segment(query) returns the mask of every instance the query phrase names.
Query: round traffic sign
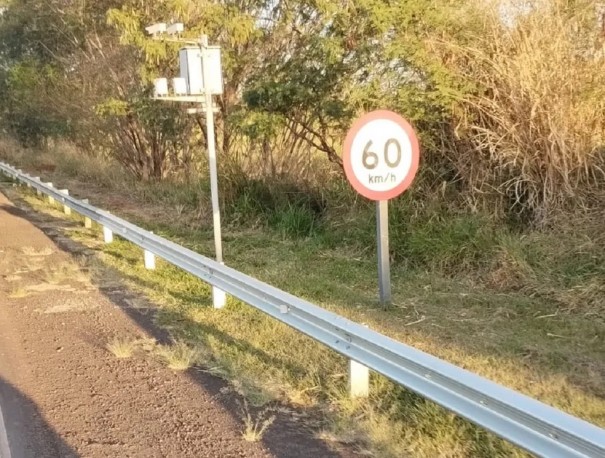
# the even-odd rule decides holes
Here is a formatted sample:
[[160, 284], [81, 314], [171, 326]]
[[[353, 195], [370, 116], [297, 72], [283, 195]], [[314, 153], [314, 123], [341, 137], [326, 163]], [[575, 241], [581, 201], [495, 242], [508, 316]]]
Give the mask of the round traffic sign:
[[355, 190], [368, 199], [379, 201], [391, 199], [398, 196], [410, 186], [417, 172], [419, 163], [419, 143], [416, 135], [412, 127], [406, 120], [396, 113], [386, 110], [378, 110], [367, 114], [358, 119], [349, 130], [344, 144], [343, 159], [346, 176]]

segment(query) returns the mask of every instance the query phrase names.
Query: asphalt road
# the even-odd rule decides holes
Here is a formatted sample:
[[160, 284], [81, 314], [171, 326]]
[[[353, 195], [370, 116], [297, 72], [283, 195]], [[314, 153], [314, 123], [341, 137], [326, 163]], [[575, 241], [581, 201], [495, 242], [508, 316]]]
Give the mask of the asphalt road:
[[[170, 345], [170, 340], [161, 340], [166, 331], [158, 328], [154, 319], [157, 308], [128, 288], [119, 275], [97, 265], [99, 247], [84, 246], [68, 237], [75, 223], [13, 205], [2, 192], [17, 201], [20, 197], [11, 189], [0, 189], [0, 407], [0, 458], [133, 457], [209, 457], [292, 458], [313, 456], [324, 458], [350, 457], [356, 454], [317, 439], [308, 424], [301, 424], [301, 414], [283, 405], [276, 412], [276, 420], [259, 442], [247, 442], [242, 435], [244, 427], [238, 396], [226, 382], [197, 369], [180, 372], [170, 370], [154, 350], [158, 344]], [[107, 344], [116, 338], [143, 343], [130, 358], [120, 359], [107, 350]]]
[[[7, 432], [4, 420], [4, 416], [2, 411], [1, 400], [0, 403], [0, 458], [11, 458], [11, 455], [9, 447], [8, 440]], [[0, 400], [2, 397], [0, 394]]]

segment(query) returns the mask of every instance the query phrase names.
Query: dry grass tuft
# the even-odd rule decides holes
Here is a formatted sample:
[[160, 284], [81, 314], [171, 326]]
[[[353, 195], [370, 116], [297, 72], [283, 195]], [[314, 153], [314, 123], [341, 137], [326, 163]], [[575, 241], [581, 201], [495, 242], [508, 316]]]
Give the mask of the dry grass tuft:
[[158, 346], [156, 351], [164, 360], [170, 369], [178, 371], [185, 371], [197, 363], [200, 356], [199, 350], [184, 343], [179, 341], [170, 346]]
[[132, 357], [136, 349], [137, 345], [136, 341], [131, 339], [114, 338], [106, 344], [106, 348], [116, 357], [120, 359], [124, 359]]
[[22, 251], [24, 255], [31, 257], [41, 257], [50, 256], [53, 252], [52, 248], [46, 247], [40, 250], [36, 250], [36, 249], [30, 246], [22, 247]]
[[17, 287], [10, 292], [9, 297], [10, 298], [14, 299], [18, 299], [27, 297], [31, 295], [31, 293], [24, 288], [22, 287]]
[[250, 411], [247, 401], [244, 400], [243, 404], [238, 402], [241, 417], [244, 424], [244, 430], [242, 434], [243, 439], [248, 442], [256, 442], [260, 441], [267, 430], [273, 423], [276, 417], [271, 414], [272, 409], [268, 408], [263, 409], [253, 416]]
[[70, 262], [66, 262], [50, 268], [44, 271], [44, 281], [51, 284], [56, 285], [69, 282], [75, 282], [89, 284], [90, 282], [90, 277], [76, 264]]

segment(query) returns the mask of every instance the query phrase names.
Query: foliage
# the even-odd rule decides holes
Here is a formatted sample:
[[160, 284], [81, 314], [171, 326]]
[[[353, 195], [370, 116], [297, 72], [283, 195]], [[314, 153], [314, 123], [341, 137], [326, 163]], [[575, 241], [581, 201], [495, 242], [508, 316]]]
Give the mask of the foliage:
[[2, 90], [10, 96], [5, 97], [4, 114], [6, 126], [23, 144], [32, 145], [39, 145], [43, 143], [45, 138], [52, 136], [67, 136], [69, 132], [69, 124], [62, 121], [56, 110], [48, 106], [49, 99], [44, 95], [49, 92], [57, 82], [57, 76], [52, 66], [48, 64], [42, 64], [32, 60], [25, 60], [5, 70]]
[[307, 188], [281, 184], [276, 182], [253, 180], [247, 180], [245, 185], [233, 190], [226, 207], [230, 219], [234, 222], [240, 223], [246, 220], [255, 219], [265, 221], [284, 236], [291, 237], [308, 237], [318, 234], [323, 224], [323, 218], [326, 204], [323, 196]]
[[[488, 16], [486, 32], [462, 51], [475, 65], [460, 67], [461, 76], [482, 88], [462, 100], [459, 136], [467, 148], [453, 158], [462, 177], [478, 194], [493, 194], [494, 190], [504, 197], [503, 207], [505, 212], [513, 213], [523, 220], [543, 225], [558, 209], [589, 205], [603, 191], [605, 183], [605, 65], [604, 53], [605, 37], [595, 19], [595, 6], [592, 0], [528, 2], [529, 8], [518, 12], [512, 25], [503, 24], [500, 17]], [[447, 50], [452, 48], [451, 44], [442, 43]]]
[[[355, 2], [314, 2], [312, 8], [304, 3], [290, 21], [292, 39], [289, 46], [283, 49], [277, 59], [266, 60], [263, 71], [253, 78], [244, 98], [250, 108], [280, 115], [294, 123], [291, 129], [317, 149], [326, 153], [331, 161], [341, 164], [339, 144], [353, 117], [361, 112], [377, 108], [389, 108], [400, 112], [416, 123], [426, 141], [425, 146], [427, 153], [433, 153], [443, 133], [435, 127], [448, 121], [454, 96], [466, 90], [450, 73], [437, 54], [435, 59], [425, 43], [425, 35], [453, 35], [453, 39], [464, 39], [462, 29], [467, 33], [467, 25], [472, 26], [474, 16], [467, 11], [465, 16], [455, 13], [464, 2], [448, 2], [409, 1], [397, 2], [362, 0]], [[452, 23], [452, 16], [461, 22]]]
[[591, 0], [536, 0], [527, 2], [470, 0], [250, 0], [202, 1], [186, 0], [69, 2], [65, 0], [8, 0], [0, 20], [0, 92], [5, 102], [0, 122], [25, 144], [43, 143], [50, 138], [68, 139], [92, 154], [112, 156], [137, 178], [159, 180], [175, 175], [190, 176], [205, 168], [206, 127], [201, 117], [186, 115], [181, 106], [150, 101], [152, 79], [176, 76], [178, 43], [154, 40], [145, 34], [145, 26], [160, 21], [180, 20], [186, 24], [185, 38], [196, 40], [204, 33], [223, 49], [224, 93], [220, 98], [216, 127], [222, 179], [239, 190], [254, 181], [291, 183], [306, 190], [342, 181], [341, 143], [353, 117], [376, 108], [393, 109], [412, 121], [422, 140], [422, 173], [416, 184], [416, 199], [426, 201], [446, 188], [453, 205], [488, 212], [515, 222], [543, 224], [562, 207], [595, 203], [604, 186], [604, 67], [602, 23], [595, 19], [595, 6]]

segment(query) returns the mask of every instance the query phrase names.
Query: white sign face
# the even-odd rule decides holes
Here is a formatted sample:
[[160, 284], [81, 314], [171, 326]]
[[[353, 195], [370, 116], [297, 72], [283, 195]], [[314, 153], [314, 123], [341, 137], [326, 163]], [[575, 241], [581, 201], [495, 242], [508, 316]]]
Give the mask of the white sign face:
[[400, 194], [409, 187], [414, 178], [418, 168], [419, 158], [419, 147], [417, 138], [410, 124], [398, 115], [389, 111], [375, 111], [364, 116], [358, 120], [350, 130], [345, 142], [344, 153], [344, 164], [347, 177], [353, 186], [359, 193], [372, 200], [389, 200]]

